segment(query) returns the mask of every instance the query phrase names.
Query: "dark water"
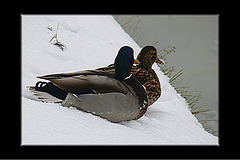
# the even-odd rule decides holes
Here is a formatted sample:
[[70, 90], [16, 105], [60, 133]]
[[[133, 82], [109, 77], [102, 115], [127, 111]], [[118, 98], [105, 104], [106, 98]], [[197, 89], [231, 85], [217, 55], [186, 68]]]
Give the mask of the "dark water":
[[183, 69], [183, 75], [184, 79], [183, 82], [191, 78], [190, 84], [191, 90], [202, 92], [202, 99], [200, 99], [198, 104], [203, 109], [210, 109], [212, 111], [196, 114], [196, 117], [205, 125], [209, 132], [214, 133], [214, 135], [218, 135], [218, 62], [218, 15], [114, 15], [114, 18], [122, 25], [124, 29], [141, 47], [154, 44], [155, 47], [159, 50], [168, 48], [168, 46], [175, 46], [176, 48], [175, 53], [170, 54], [166, 57], [169, 64], [175, 66], [177, 70]]

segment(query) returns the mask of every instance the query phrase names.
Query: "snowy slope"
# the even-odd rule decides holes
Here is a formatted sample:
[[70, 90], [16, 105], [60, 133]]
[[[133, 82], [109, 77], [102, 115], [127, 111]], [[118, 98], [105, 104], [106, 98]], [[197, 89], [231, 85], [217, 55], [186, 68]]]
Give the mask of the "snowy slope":
[[[121, 122], [122, 123], [112, 123], [106, 120], [88, 113], [80, 111], [72, 107], [68, 108], [57, 104], [40, 102], [35, 100], [31, 93], [27, 90], [26, 86], [34, 85], [38, 81], [37, 76], [53, 73], [79, 71], [79, 70], [92, 69], [108, 65], [112, 63], [120, 47], [127, 45], [131, 46], [135, 52], [135, 58], [141, 48], [126, 34], [112, 16], [104, 15], [52, 16], [44, 16], [22, 15], [22, 116], [22, 145], [37, 144], [87, 145], [92, 144], [147, 144], [164, 145], [168, 144], [172, 145], [179, 144], [203, 144], [218, 145], [218, 138], [206, 132], [196, 118], [191, 114], [185, 101], [182, 97], [178, 95], [168, 82], [169, 79], [162, 73], [156, 65], [153, 66], [160, 80], [162, 89], [162, 95], [159, 100], [152, 105], [148, 110], [145, 116], [137, 120]], [[67, 49], [62, 51], [56, 46], [49, 42], [56, 32], [58, 21], [59, 23], [58, 36], [58, 40], [66, 45]], [[46, 27], [52, 27], [53, 32]]]

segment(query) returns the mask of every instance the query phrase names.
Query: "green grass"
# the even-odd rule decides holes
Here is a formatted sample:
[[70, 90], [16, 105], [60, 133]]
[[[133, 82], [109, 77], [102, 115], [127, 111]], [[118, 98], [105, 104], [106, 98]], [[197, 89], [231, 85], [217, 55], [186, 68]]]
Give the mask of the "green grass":
[[[202, 97], [202, 93], [198, 91], [191, 90], [189, 83], [191, 79], [190, 77], [186, 82], [187, 83], [183, 83], [183, 74], [184, 70], [183, 69], [177, 70], [176, 71], [175, 66], [170, 65], [166, 58], [170, 53], [174, 53], [176, 48], [174, 47], [168, 46], [168, 49], [164, 49], [160, 50], [159, 55], [158, 53], [159, 58], [163, 59], [165, 62], [165, 64], [163, 65], [158, 65], [163, 73], [170, 78], [169, 81], [169, 82], [180, 95], [185, 99], [189, 106], [189, 108], [192, 114], [196, 115], [201, 113], [202, 114], [206, 112], [212, 111], [214, 109], [206, 109], [206, 107], [202, 105], [199, 105], [199, 101]], [[204, 120], [199, 120], [200, 124], [201, 123], [207, 132], [214, 134], [212, 135], [218, 136], [218, 131], [215, 130], [210, 128], [207, 126], [207, 122], [214, 121], [218, 121], [214, 119], [208, 119], [206, 115]]]
[[194, 114], [196, 114], [209, 111], [211, 109], [203, 109], [203, 107], [198, 105], [199, 100], [202, 98], [201, 92], [191, 90], [189, 83], [191, 79], [190, 77], [186, 82], [187, 83], [183, 83], [184, 78], [183, 77], [183, 69], [177, 70], [176, 71], [175, 66], [170, 65], [166, 58], [167, 56], [168, 55], [175, 52], [176, 48], [175, 46], [169, 46], [167, 47], [169, 48], [160, 50], [158, 56], [165, 61], [165, 64], [163, 65], [158, 65], [163, 73], [170, 78], [169, 81], [169, 82], [180, 95], [185, 99], [189, 106], [190, 111]]

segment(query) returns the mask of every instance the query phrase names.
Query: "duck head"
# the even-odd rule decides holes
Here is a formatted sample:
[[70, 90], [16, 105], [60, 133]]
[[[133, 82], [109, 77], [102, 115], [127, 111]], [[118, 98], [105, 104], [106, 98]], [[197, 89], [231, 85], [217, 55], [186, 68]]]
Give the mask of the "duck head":
[[155, 47], [153, 46], [145, 46], [140, 52], [137, 57], [137, 59], [140, 63], [141, 66], [147, 69], [153, 68], [152, 67], [153, 63], [155, 62], [160, 64], [164, 64], [164, 61], [163, 60], [159, 60], [157, 56], [157, 51]]
[[134, 57], [133, 52], [134, 52], [132, 48], [128, 46], [125, 46], [121, 48], [118, 53], [117, 57], [116, 57], [114, 62], [115, 70], [115, 78], [119, 80], [123, 80], [125, 78], [130, 76], [130, 72], [133, 64], [134, 62]]

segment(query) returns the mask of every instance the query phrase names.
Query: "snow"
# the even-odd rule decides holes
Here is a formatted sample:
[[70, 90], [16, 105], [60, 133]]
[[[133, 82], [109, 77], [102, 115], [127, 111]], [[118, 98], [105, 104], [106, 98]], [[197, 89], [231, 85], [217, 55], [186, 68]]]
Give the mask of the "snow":
[[[157, 74], [161, 82], [162, 92], [160, 99], [151, 106], [143, 117], [137, 120], [127, 121], [117, 123], [113, 123], [92, 114], [83, 112], [72, 107], [64, 107], [59, 104], [41, 102], [36, 100], [32, 94], [26, 87], [34, 85], [39, 80], [35, 77], [47, 74], [65, 72], [70, 72], [89, 69], [93, 69], [111, 64], [114, 60], [119, 48], [125, 45], [131, 46], [134, 50], [135, 58], [141, 49], [110, 15], [73, 15], [69, 16], [45, 15], [22, 15], [22, 103], [21, 107], [22, 113], [22, 145], [128, 145], [202, 145], [218, 145], [218, 137], [206, 132], [202, 126], [195, 117], [189, 110], [186, 102], [174, 89], [169, 83], [169, 78], [162, 73], [155, 63], [153, 67]], [[56, 33], [58, 22], [59, 24], [57, 39], [67, 47], [63, 52], [55, 45], [51, 44], [49, 41]], [[52, 27], [53, 31], [49, 30], [48, 27]]]

